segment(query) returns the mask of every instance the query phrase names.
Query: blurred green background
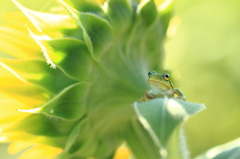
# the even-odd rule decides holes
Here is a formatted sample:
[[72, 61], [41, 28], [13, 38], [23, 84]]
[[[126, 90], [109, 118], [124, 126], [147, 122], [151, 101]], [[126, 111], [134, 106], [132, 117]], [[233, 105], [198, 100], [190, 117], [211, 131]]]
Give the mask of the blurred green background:
[[[186, 96], [188, 101], [198, 103], [205, 103], [208, 108], [185, 123], [185, 132], [189, 148], [193, 157], [212, 147], [234, 139], [240, 136], [239, 119], [240, 121], [240, 107], [238, 103], [240, 103], [240, 13], [240, 1], [232, 0], [175, 0], [175, 15], [177, 15], [180, 23], [175, 36], [167, 40], [165, 45], [166, 53], [164, 64], [165, 68], [171, 71], [175, 81], [175, 86], [181, 89]], [[20, 3], [32, 9], [40, 11], [50, 0], [33, 1], [27, 0], [19, 0]], [[7, 12], [17, 10], [10, 0], [0, 1], [0, 12]], [[1, 158], [10, 159], [18, 156], [9, 156], [6, 151], [7, 145], [1, 144], [0, 152]], [[56, 4], [52, 1], [45, 9], [45, 11]], [[2, 19], [0, 22], [3, 23]]]
[[167, 41], [165, 47], [166, 51], [165, 68], [172, 71], [172, 74], [175, 78], [175, 85], [183, 91], [188, 101], [198, 103], [205, 103], [207, 109], [190, 119], [185, 125], [185, 132], [189, 148], [191, 152], [192, 157], [216, 145], [221, 144], [239, 137], [240, 133], [239, 120], [240, 122], [240, 33], [240, 1], [232, 0], [177, 0], [175, 7], [175, 15], [179, 16], [181, 22], [178, 28], [176, 35]]

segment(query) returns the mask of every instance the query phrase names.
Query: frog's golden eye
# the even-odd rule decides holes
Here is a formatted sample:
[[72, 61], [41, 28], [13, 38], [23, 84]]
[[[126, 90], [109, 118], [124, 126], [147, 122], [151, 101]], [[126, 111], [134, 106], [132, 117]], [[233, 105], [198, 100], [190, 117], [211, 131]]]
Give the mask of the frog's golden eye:
[[170, 75], [168, 73], [164, 73], [166, 74], [163, 74], [163, 78], [165, 81], [169, 81], [170, 79]]

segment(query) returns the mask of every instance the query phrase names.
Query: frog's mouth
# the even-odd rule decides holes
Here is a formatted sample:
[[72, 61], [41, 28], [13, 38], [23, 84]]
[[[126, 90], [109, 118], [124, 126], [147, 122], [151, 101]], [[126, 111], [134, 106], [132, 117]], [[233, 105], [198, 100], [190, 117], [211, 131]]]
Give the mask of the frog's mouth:
[[155, 80], [148, 80], [149, 83], [151, 88], [157, 90], [163, 90], [163, 91], [167, 90], [171, 88], [170, 83], [167, 83]]

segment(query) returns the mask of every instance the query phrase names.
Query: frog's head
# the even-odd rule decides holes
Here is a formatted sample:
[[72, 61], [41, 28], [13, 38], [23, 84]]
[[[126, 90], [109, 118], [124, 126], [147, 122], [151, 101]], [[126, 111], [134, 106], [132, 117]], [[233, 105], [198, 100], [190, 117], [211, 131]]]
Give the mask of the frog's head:
[[148, 73], [148, 82], [152, 90], [159, 91], [164, 91], [168, 90], [173, 89], [172, 83], [170, 81], [170, 75], [167, 73], [159, 74], [155, 72], [157, 71], [152, 71]]

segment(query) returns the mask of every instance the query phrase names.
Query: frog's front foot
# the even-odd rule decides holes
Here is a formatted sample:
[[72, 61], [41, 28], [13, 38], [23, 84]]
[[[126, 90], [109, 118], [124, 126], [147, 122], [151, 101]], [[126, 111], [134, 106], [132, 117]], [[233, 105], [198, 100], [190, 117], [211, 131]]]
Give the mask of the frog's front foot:
[[180, 90], [181, 89], [174, 88], [174, 94], [178, 95], [177, 96], [176, 99], [180, 99], [184, 101], [186, 101], [186, 99], [184, 95]]
[[186, 98], [185, 97], [177, 96], [179, 97], [175, 97], [175, 99], [179, 99], [185, 101], [186, 101]]
[[155, 98], [154, 97], [154, 96], [150, 94], [146, 94], [146, 98], [150, 100]]

